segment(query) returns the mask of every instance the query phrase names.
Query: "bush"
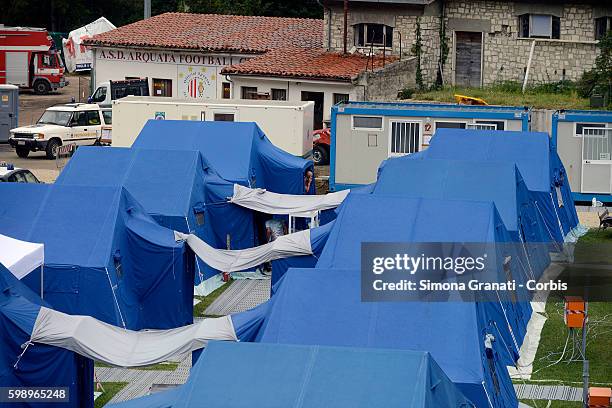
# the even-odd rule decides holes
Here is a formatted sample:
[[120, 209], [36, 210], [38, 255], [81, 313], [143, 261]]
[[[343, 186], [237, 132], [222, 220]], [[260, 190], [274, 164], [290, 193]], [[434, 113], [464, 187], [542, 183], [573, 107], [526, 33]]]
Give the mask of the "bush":
[[415, 92], [416, 91], [412, 88], [411, 88], [408, 87], [403, 89], [398, 92], [398, 99], [411, 99], [413, 96]]
[[578, 95], [583, 98], [589, 98], [597, 86], [599, 81], [599, 76], [596, 70], [591, 70], [584, 72], [581, 78], [578, 82], [576, 88]]
[[561, 80], [561, 81], [546, 83], [541, 84], [530, 87], [529, 91], [537, 93], [545, 93], [566, 94], [570, 94], [577, 88], [574, 82], [567, 80]]
[[513, 93], [522, 93], [522, 85], [520, 82], [507, 80], [505, 81], [501, 81], [492, 85], [490, 89], [498, 92]]

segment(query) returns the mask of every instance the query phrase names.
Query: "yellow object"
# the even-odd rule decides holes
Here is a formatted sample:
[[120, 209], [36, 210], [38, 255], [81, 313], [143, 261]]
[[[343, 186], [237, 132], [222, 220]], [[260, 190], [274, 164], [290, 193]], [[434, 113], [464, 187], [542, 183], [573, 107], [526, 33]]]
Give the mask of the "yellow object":
[[484, 100], [480, 98], [473, 97], [457, 94], [455, 94], [454, 97], [458, 104], [469, 105], [488, 105], [488, 103]]

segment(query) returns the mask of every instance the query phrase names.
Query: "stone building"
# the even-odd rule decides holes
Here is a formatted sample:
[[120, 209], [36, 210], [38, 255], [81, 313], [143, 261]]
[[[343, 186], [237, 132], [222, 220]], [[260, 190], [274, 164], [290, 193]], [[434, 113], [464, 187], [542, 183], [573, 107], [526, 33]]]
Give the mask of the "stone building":
[[371, 0], [352, 0], [348, 1], [346, 37], [344, 30], [344, 2], [340, 0], [329, 0], [325, 3], [324, 20], [323, 47], [331, 51], [347, 50], [352, 53], [383, 53], [402, 57], [415, 56], [419, 59], [424, 83], [430, 84], [443, 79], [445, 84], [477, 86], [490, 84], [500, 81], [523, 81], [529, 64], [529, 83], [551, 82], [564, 79], [577, 80], [584, 71], [592, 68], [598, 51], [596, 46], [599, 38], [612, 28], [612, 2], [597, 0], [578, 2], [553, 2], [474, 0], [389, 0], [382, 2]]

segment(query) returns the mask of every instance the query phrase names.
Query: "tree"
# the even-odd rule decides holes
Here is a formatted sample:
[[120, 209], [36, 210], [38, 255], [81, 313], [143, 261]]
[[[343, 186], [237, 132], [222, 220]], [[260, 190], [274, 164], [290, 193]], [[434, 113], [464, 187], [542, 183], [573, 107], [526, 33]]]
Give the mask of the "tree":
[[609, 104], [612, 104], [612, 79], [612, 31], [608, 31], [606, 35], [598, 42], [599, 53], [595, 62], [595, 68], [584, 73], [578, 85], [578, 92], [581, 97], [588, 97], [595, 93], [600, 94], [608, 95]]

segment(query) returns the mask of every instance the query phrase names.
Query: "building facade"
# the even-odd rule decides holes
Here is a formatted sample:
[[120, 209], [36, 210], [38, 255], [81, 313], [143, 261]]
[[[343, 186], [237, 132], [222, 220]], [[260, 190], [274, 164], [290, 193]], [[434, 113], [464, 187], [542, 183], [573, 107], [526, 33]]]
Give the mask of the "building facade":
[[[537, 83], [579, 79], [583, 72], [592, 68], [598, 53], [597, 42], [612, 26], [612, 4], [601, 1], [568, 2], [493, 1], [485, 0], [399, 0], [382, 3], [372, 1], [350, 0], [347, 14], [346, 47], [352, 52], [418, 55], [425, 85], [441, 79], [447, 84], [462, 86], [480, 86], [502, 81], [523, 81], [529, 65], [529, 83]], [[329, 1], [325, 9], [323, 46], [332, 51], [344, 50], [345, 45], [343, 1]]]

